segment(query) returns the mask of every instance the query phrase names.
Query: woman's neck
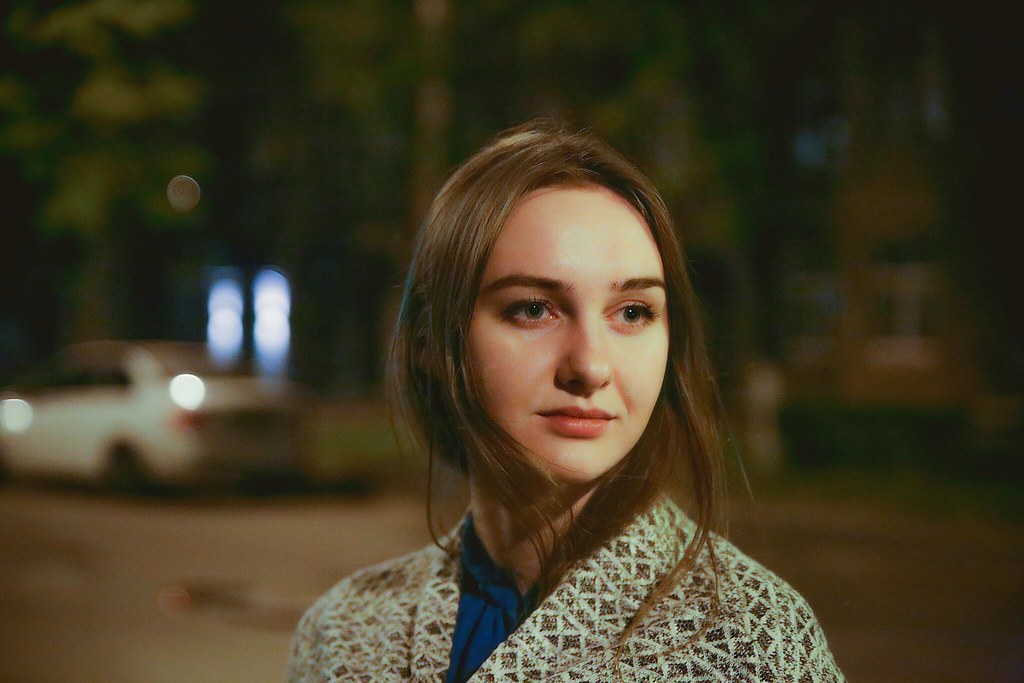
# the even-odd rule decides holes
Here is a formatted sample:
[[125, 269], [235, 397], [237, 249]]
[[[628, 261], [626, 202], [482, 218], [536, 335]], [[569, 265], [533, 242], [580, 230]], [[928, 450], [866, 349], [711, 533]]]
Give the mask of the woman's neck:
[[[556, 520], [553, 529], [544, 523], [540, 529], [525, 527], [521, 520], [470, 477], [470, 507], [475, 531], [491, 558], [496, 564], [512, 573], [519, 593], [525, 595], [539, 579], [543, 560], [551, 551], [557, 538], [563, 534], [572, 517], [581, 510], [593, 492], [592, 488], [581, 493], [570, 496], [565, 508], [565, 513]], [[535, 545], [537, 538], [540, 542], [539, 550]]]

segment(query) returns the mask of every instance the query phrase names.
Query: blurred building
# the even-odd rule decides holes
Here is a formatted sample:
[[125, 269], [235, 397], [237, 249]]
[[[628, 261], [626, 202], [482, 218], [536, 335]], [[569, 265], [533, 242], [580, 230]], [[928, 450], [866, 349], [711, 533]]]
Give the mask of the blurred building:
[[854, 17], [841, 24], [834, 41], [800, 77], [793, 108], [792, 167], [786, 205], [789, 223], [780, 247], [778, 338], [783, 401], [782, 424], [791, 458], [812, 465], [838, 460], [885, 466], [916, 463], [966, 470], [1013, 467], [1013, 435], [1021, 430], [1021, 396], [992, 382], [993, 370], [1007, 363], [986, 340], [986, 328], [999, 322], [984, 318], [984, 288], [978, 285], [977, 268], [985, 266], [969, 248], [984, 238], [970, 221], [970, 207], [956, 204], [966, 192], [956, 186], [964, 178], [951, 171], [956, 146], [949, 60], [934, 28], [897, 22], [880, 27]]
[[[784, 358], [793, 395], [847, 400], [938, 405], [963, 403], [981, 390], [976, 321], [969, 314], [970, 305], [954, 285], [953, 256], [942, 222], [948, 220], [934, 162], [950, 131], [945, 76], [933, 43], [920, 39], [918, 49], [902, 55], [857, 25], [849, 26], [839, 46], [835, 72], [806, 78], [796, 110], [800, 125], [791, 144], [797, 174], [808, 191], [798, 202], [816, 235], [810, 240], [798, 229], [786, 249], [790, 267], [783, 277], [784, 319]], [[883, 70], [872, 68], [872, 62], [890, 66]]]

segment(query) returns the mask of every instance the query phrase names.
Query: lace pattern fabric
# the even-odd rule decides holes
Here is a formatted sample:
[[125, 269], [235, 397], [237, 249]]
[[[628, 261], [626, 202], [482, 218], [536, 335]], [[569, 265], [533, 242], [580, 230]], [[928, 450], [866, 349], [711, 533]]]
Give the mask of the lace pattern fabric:
[[[671, 593], [657, 603], [624, 646], [619, 664], [620, 681], [794, 681], [835, 682], [844, 680], [810, 607], [792, 587], [718, 536], [714, 540], [720, 571], [720, 607], [705, 632], [683, 647], [711, 618], [715, 583], [709, 556], [704, 552]], [[333, 587], [306, 612], [295, 634], [289, 670], [290, 681], [416, 681], [444, 683], [459, 600], [459, 561], [433, 545], [412, 554], [358, 572]], [[572, 568], [554, 590], [469, 680], [473, 683], [505, 681], [615, 681], [614, 652], [620, 636], [644, 600], [681, 557], [695, 526], [674, 503], [665, 499], [630, 524], [623, 532]]]

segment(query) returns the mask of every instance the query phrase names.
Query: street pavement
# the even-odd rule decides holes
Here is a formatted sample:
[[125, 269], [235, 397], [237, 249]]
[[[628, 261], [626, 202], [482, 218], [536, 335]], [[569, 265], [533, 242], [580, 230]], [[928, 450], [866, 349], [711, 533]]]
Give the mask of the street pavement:
[[[249, 497], [208, 495], [129, 499], [81, 489], [16, 483], [0, 486], [0, 681], [282, 681], [292, 628], [305, 606], [336, 580], [358, 568], [414, 549], [429, 542], [421, 499], [406, 492], [382, 492], [360, 496], [310, 495]], [[864, 502], [810, 500], [776, 494], [759, 501], [734, 503], [731, 530], [738, 545], [798, 587], [816, 611], [843, 671], [851, 681], [1023, 681], [1024, 675], [1024, 532], [1021, 527], [993, 519], [937, 519]], [[447, 518], [453, 521], [461, 504], [458, 495], [448, 495]]]

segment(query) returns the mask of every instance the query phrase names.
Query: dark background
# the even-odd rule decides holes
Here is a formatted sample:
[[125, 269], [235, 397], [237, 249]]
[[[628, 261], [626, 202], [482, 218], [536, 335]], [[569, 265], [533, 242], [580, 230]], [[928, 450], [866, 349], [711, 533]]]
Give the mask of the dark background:
[[[290, 375], [323, 399], [311, 419], [312, 469], [330, 477], [353, 472], [400, 485], [382, 497], [136, 500], [15, 484], [0, 488], [0, 601], [18, 638], [6, 646], [7, 672], [16, 677], [147, 680], [280, 678], [291, 626], [309, 601], [346, 572], [425, 542], [419, 507], [400, 478], [421, 476], [395, 450], [382, 400], [382, 359], [412, 238], [430, 199], [453, 167], [498, 131], [535, 116], [560, 116], [605, 138], [653, 177], [674, 215], [706, 313], [729, 420], [727, 451], [734, 476], [735, 539], [809, 596], [844, 670], [865, 680], [1019, 680], [1024, 462], [1024, 313], [1019, 239], [1024, 123], [1024, 5], [995, 2], [709, 2], [581, 0], [359, 0], [14, 2], [0, 11], [0, 387], [66, 344], [97, 338], [204, 339], [207, 289], [214, 269], [230, 266], [251, 279], [264, 265], [281, 269], [292, 283]], [[154, 594], [209, 580], [189, 622], [159, 611]], [[204, 196], [191, 214], [171, 211], [164, 188], [179, 173], [197, 178]]]
[[[986, 1], [949, 9], [929, 3], [696, 2], [510, 2], [276, 0], [266, 3], [126, 0], [118, 3], [14, 2], [4, 17], [0, 59], [0, 182], [4, 207], [0, 248], [0, 384], [67, 343], [104, 337], [203, 339], [206, 321], [205, 296], [214, 267], [233, 266], [250, 279], [262, 265], [283, 269], [293, 286], [290, 375], [334, 400], [379, 396], [382, 356], [412, 235], [434, 191], [453, 166], [499, 130], [534, 116], [558, 116], [597, 132], [637, 161], [656, 180], [676, 218], [710, 322], [712, 347], [741, 454], [764, 469], [868, 464], [883, 469], [911, 466], [958, 476], [1021, 480], [1024, 311], [1017, 243], [1024, 101], [1020, 9]], [[191, 214], [174, 214], [163, 197], [167, 180], [181, 172], [199, 179], [204, 199]]]

